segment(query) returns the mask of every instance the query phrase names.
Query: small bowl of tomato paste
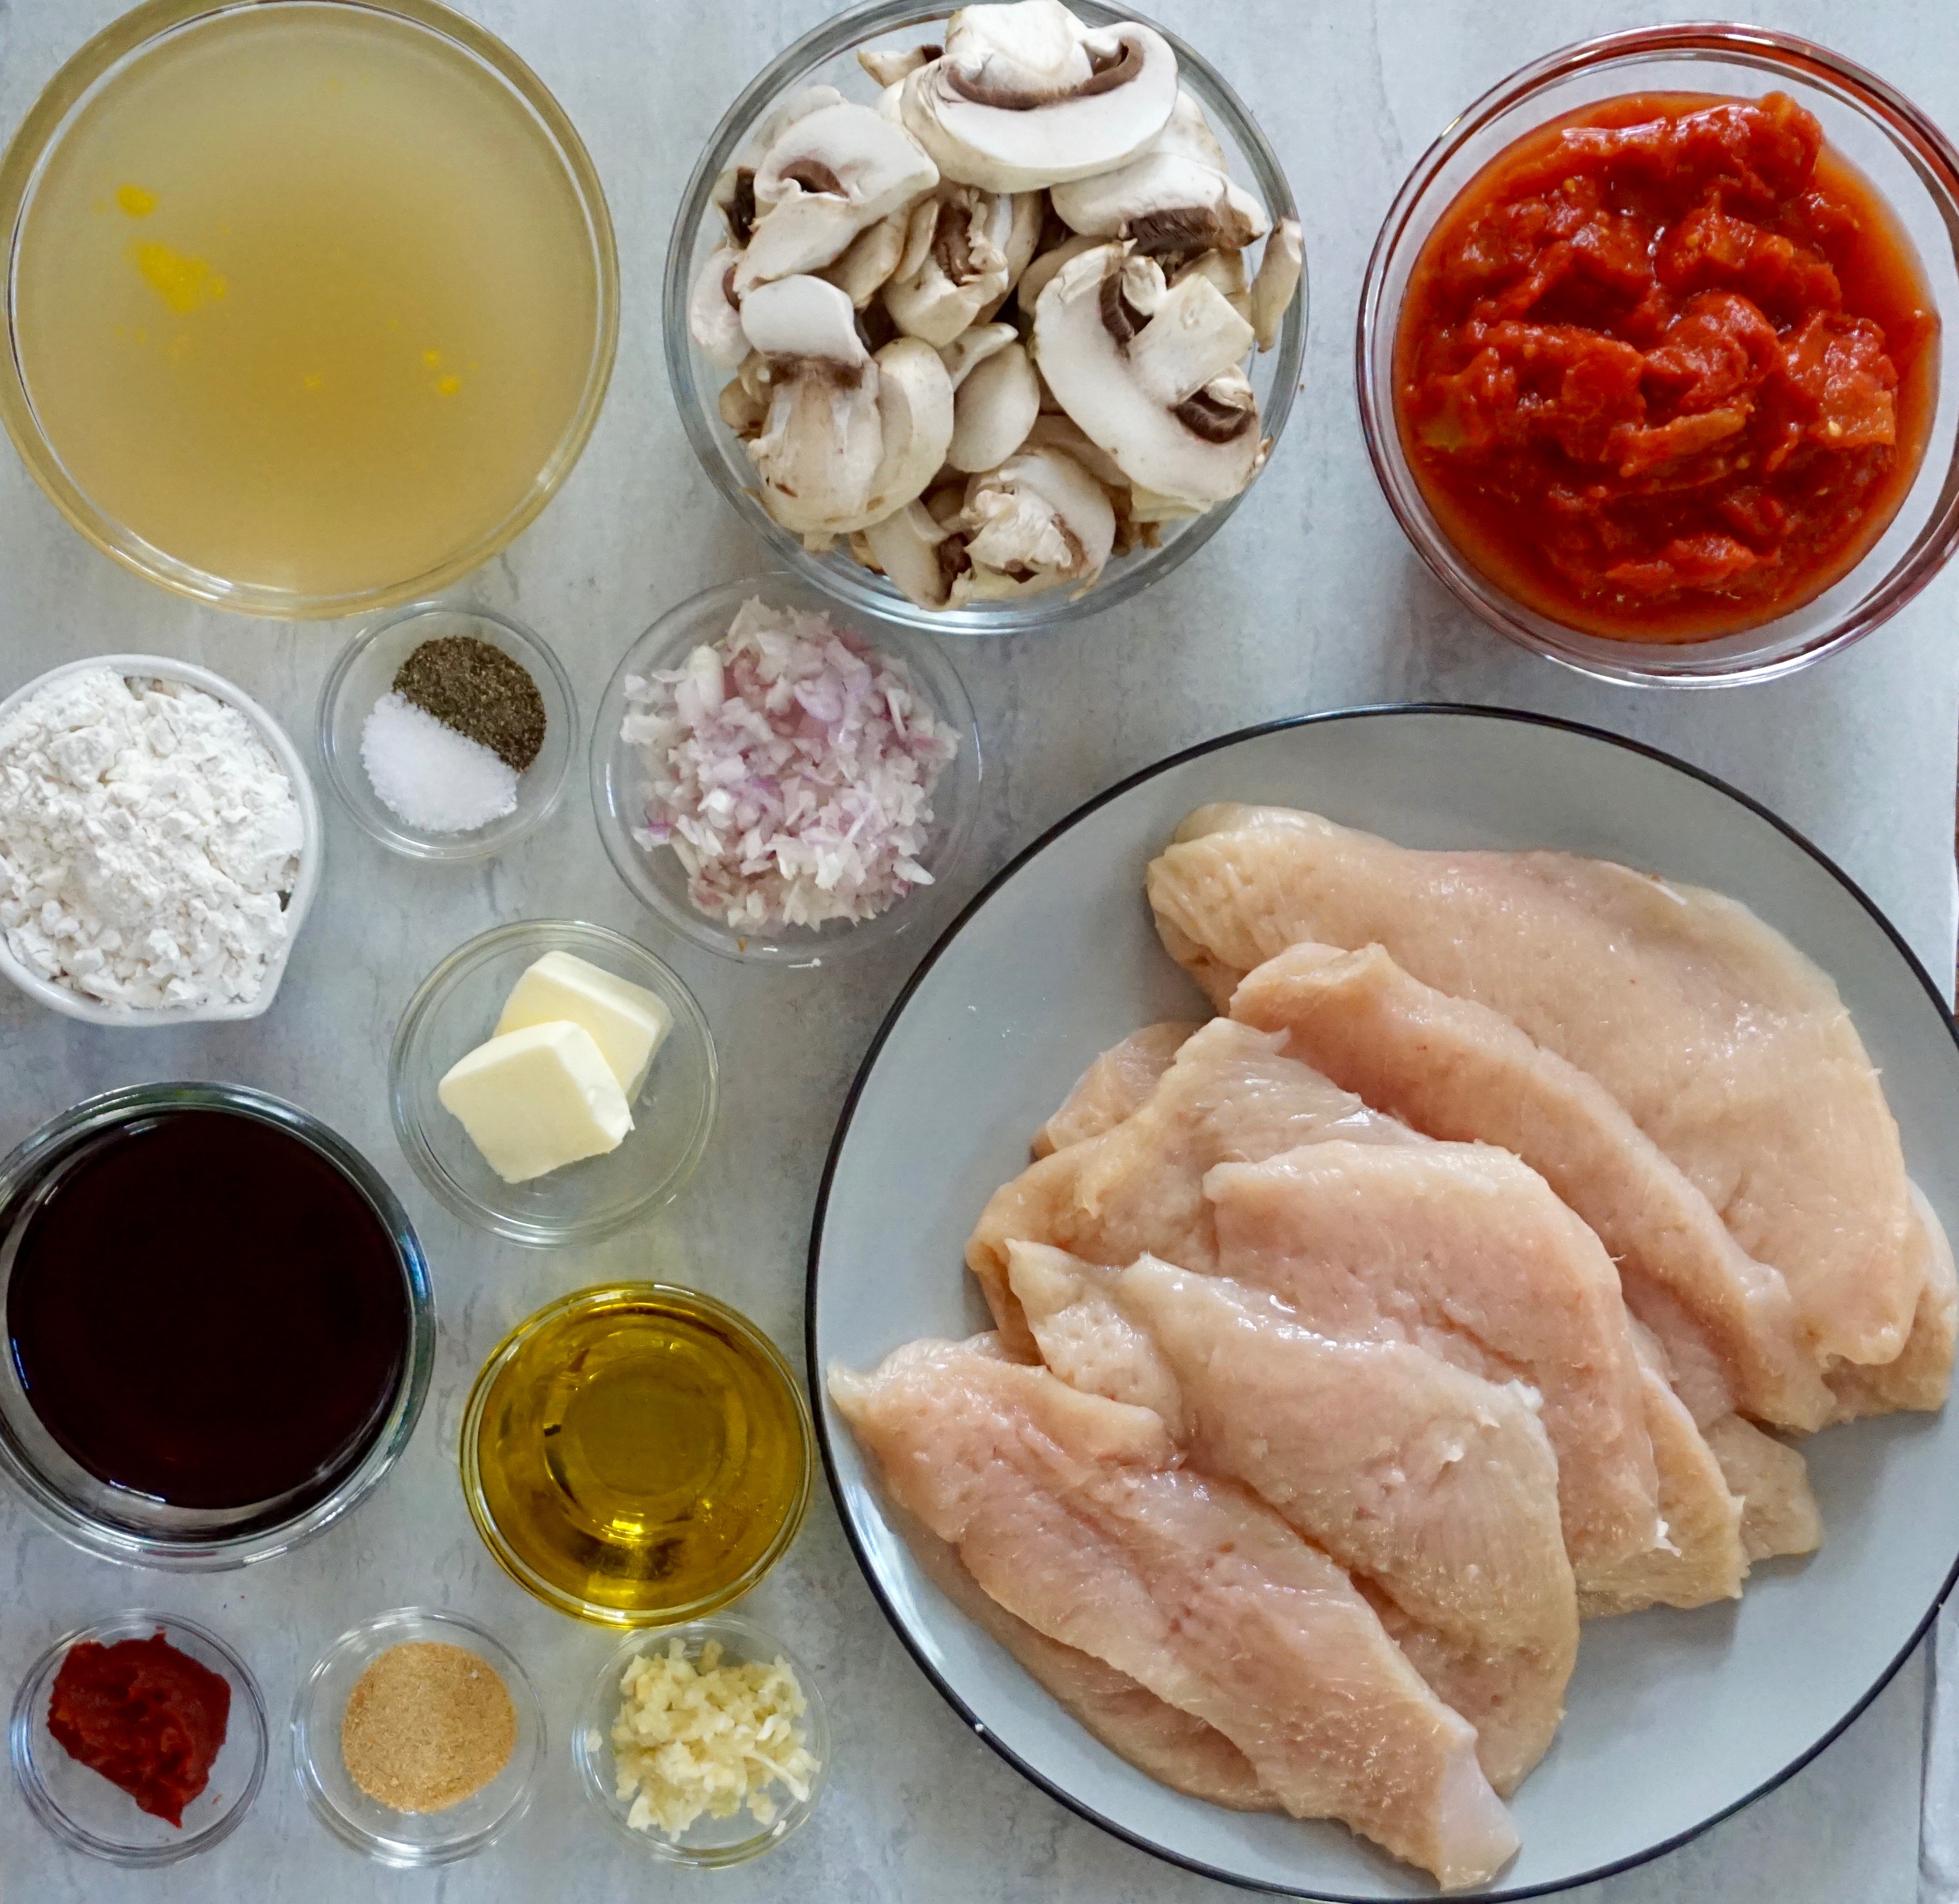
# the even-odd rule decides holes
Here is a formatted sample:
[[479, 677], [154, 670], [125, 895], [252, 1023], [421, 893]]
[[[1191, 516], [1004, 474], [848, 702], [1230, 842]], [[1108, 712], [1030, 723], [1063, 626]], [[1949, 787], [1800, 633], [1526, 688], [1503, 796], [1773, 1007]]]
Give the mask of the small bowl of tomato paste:
[[1959, 362], [1942, 340], [1959, 310], [1959, 150], [1885, 82], [1823, 48], [1767, 30], [1710, 24], [1627, 31], [1564, 49], [1520, 71], [1473, 104], [1420, 163], [1390, 210], [1370, 263], [1361, 308], [1357, 370], [1364, 433], [1386, 497], [1420, 555], [1465, 606], [1522, 644], [1595, 675], [1631, 682], [1706, 686], [1785, 674], [1865, 634], [1913, 599], [1959, 544]]
[[40, 1658], [21, 1686], [11, 1712], [8, 1747], [15, 1779], [30, 1811], [70, 1848], [127, 1867], [164, 1865], [212, 1847], [237, 1829], [262, 1785], [268, 1754], [268, 1725], [261, 1692], [245, 1663], [217, 1636], [182, 1617], [134, 1610], [62, 1636]]

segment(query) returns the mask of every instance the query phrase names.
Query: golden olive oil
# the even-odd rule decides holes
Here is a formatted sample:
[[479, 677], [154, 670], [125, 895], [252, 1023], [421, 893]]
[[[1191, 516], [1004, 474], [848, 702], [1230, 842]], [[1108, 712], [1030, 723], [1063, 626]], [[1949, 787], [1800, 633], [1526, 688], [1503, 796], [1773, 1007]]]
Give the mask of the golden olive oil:
[[602, 323], [592, 230], [561, 154], [531, 109], [495, 72], [435, 32], [362, 6], [291, 1], [221, 12], [161, 38], [114, 70], [62, 131], [32, 194], [17, 243], [13, 314], [23, 379], [43, 432], [71, 478], [104, 514], [168, 557], [217, 580], [316, 598], [395, 588], [476, 549], [516, 512], [563, 447], [584, 401]]
[[493, 1545], [554, 1591], [627, 1619], [706, 1612], [749, 1585], [792, 1535], [808, 1498], [811, 1457], [807, 1423], [791, 1376], [774, 1351], [739, 1318], [710, 1299], [681, 1289], [643, 1284], [587, 1293], [520, 1328], [500, 1369], [494, 1357], [474, 1434], [475, 1508]]

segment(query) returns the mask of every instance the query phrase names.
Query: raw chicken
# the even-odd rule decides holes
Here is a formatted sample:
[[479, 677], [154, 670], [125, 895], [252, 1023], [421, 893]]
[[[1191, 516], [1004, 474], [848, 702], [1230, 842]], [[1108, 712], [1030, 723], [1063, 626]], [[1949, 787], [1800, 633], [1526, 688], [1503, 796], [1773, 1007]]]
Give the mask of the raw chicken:
[[1925, 1271], [1911, 1244], [1909, 1198], [1897, 1131], [1871, 1062], [1829, 978], [1742, 906], [1722, 896], [1569, 854], [1413, 851], [1292, 810], [1219, 805], [1194, 812], [1148, 871], [1148, 889], [1164, 943], [1222, 1004], [1248, 971], [1301, 939], [1354, 950], [1376, 942], [1423, 983], [1485, 1004], [1600, 1081], [1706, 1195], [1743, 1249], [1786, 1277], [1818, 1359], [1878, 1364], [1896, 1358], [1912, 1325]]
[[1834, 1419], [1845, 1420], [1901, 1410], [1937, 1411], [1945, 1404], [1952, 1379], [1956, 1327], [1959, 1327], [1959, 1281], [1955, 1281], [1954, 1255], [1942, 1223], [1916, 1184], [1910, 1186], [1913, 1204], [1912, 1252], [1923, 1268], [1925, 1279], [1910, 1333], [1899, 1357], [1892, 1363], [1870, 1366], [1838, 1362], [1827, 1369], [1825, 1378], [1837, 1401]]
[[928, 1576], [957, 1607], [998, 1642], [1033, 1678], [1100, 1742], [1145, 1773], [1177, 1791], [1236, 1810], [1278, 1810], [1278, 1801], [1262, 1788], [1244, 1755], [1215, 1728], [1159, 1699], [1132, 1679], [1087, 1653], [1049, 1639], [1002, 1607], [978, 1586], [954, 1550], [893, 1500], [886, 1499], [885, 1517]]
[[1200, 1271], [1215, 1266], [1212, 1215], [1201, 1188], [1205, 1171], [1223, 1160], [1262, 1158], [1326, 1137], [1407, 1144], [1421, 1141], [1396, 1121], [1379, 1115], [1307, 1066], [1278, 1055], [1284, 1038], [1218, 1019], [1189, 1038], [1139, 1109], [1101, 1136], [1073, 1144], [1037, 1162], [995, 1193], [983, 1210], [965, 1252], [1009, 1351], [1023, 1360], [1035, 1359], [1035, 1346], [1006, 1280], [1006, 1244], [1016, 1239], [1053, 1243], [1091, 1260], [1121, 1265], [1148, 1252]]
[[1100, 1055], [1078, 1079], [1065, 1101], [1037, 1134], [1030, 1148], [1035, 1158], [1043, 1157], [1072, 1142], [1100, 1134], [1130, 1115], [1148, 1097], [1181, 1046], [1200, 1027], [1195, 1022], [1170, 1021], [1147, 1026]]
[[1515, 1827], [1477, 1763], [1473, 1729], [1424, 1683], [1342, 1570], [1243, 1488], [1180, 1468], [1166, 1427], [1152, 1412], [1077, 1392], [1051, 1374], [951, 1343], [920, 1341], [896, 1350], [873, 1376], [830, 1369], [829, 1392], [900, 1502], [955, 1548], [977, 1583], [1009, 1611], [1050, 1639], [1097, 1658], [1230, 1738], [1285, 1809], [1299, 1817], [1338, 1817], [1453, 1889], [1484, 1882], [1515, 1852]]
[[1301, 942], [1253, 970], [1234, 995], [1232, 1015], [1262, 1030], [1290, 1033], [1287, 1052], [1433, 1138], [1494, 1143], [1519, 1155], [1593, 1230], [1618, 1263], [1627, 1306], [1664, 1341], [1683, 1392], [1699, 1382], [1689, 1404], [1697, 1420], [1712, 1420], [1737, 1407], [1764, 1420], [1805, 1430], [1822, 1425], [1834, 1407], [1783, 1277], [1741, 1250], [1705, 1198], [1600, 1084], [1485, 1006], [1438, 992], [1402, 971], [1378, 944], [1352, 953]]
[[1275, 1293], [1297, 1310], [1307, 1325], [1335, 1338], [1405, 1340], [1497, 1382], [1519, 1377], [1542, 1395], [1544, 1426], [1557, 1455], [1565, 1541], [1581, 1587], [1658, 1541], [1659, 1480], [1646, 1431], [1640, 1371], [1615, 1270], [1596, 1239], [1526, 1164], [1494, 1147], [1449, 1144], [1394, 1147], [1328, 1142], [1301, 1148], [1257, 1164], [1222, 1164], [1205, 1179], [1205, 1192], [1214, 1204], [1221, 1273]]
[[1816, 1550], [1823, 1538], [1821, 1516], [1802, 1455], [1736, 1414], [1702, 1426], [1701, 1433], [1715, 1455], [1728, 1488], [1742, 1503], [1740, 1535], [1745, 1557], [1750, 1564], [1762, 1559], [1801, 1555]]
[[[1336, 1341], [1312, 1331], [1272, 1295], [1143, 1257], [1125, 1271], [1092, 1265], [1049, 1246], [1016, 1243], [1010, 1247], [1010, 1277], [1050, 1369], [1077, 1388], [1124, 1401], [1149, 1395], [1195, 1466], [1245, 1482], [1303, 1534], [1375, 1585], [1426, 1637], [1425, 1652], [1479, 1668], [1481, 1704], [1453, 1703], [1477, 1728], [1479, 1760], [1495, 1789], [1507, 1795], [1543, 1755], [1557, 1728], [1579, 1638], [1576, 1591], [1560, 1528], [1556, 1461], [1536, 1414], [1535, 1394], [1513, 1382], [1499, 1386], [1402, 1341]], [[1465, 1681], [1459, 1670], [1447, 1675], [1459, 1694]]]
[[1738, 1596], [1748, 1567], [1742, 1537], [1742, 1504], [1729, 1490], [1718, 1459], [1671, 1385], [1663, 1353], [1650, 1333], [1634, 1325], [1646, 1404], [1646, 1420], [1660, 1478], [1660, 1508], [1666, 1535], [1662, 1544], [1580, 1582], [1580, 1610], [1586, 1618], [1628, 1613], [1657, 1604], [1688, 1609]]

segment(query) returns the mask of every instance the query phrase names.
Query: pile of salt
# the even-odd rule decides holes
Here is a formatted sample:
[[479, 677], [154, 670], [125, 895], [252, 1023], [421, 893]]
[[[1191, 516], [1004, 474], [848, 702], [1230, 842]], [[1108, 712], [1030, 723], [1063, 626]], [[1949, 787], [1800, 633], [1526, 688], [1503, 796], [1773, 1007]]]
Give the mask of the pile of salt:
[[488, 747], [456, 731], [395, 692], [379, 700], [362, 729], [361, 760], [377, 796], [398, 818], [419, 831], [433, 833], [463, 833], [481, 827], [514, 811], [518, 801], [518, 775]]

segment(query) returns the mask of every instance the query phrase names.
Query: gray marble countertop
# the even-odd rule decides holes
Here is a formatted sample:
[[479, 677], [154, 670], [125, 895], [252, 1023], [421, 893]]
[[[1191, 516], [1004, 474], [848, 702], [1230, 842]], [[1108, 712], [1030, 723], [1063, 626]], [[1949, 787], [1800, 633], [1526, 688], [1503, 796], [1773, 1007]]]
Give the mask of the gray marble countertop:
[[[329, 802], [327, 881], [274, 1008], [256, 1023], [132, 1034], [84, 1029], [0, 995], [0, 1148], [85, 1094], [142, 1077], [208, 1076], [262, 1086], [315, 1109], [374, 1158], [407, 1201], [433, 1262], [443, 1331], [434, 1388], [414, 1442], [382, 1492], [313, 1547], [241, 1575], [143, 1576], [79, 1556], [0, 1497], [0, 1693], [67, 1626], [136, 1603], [188, 1613], [221, 1629], [254, 1664], [278, 1735], [265, 1790], [236, 1836], [214, 1853], [160, 1874], [127, 1874], [61, 1850], [0, 1782], [0, 1895], [9, 1903], [518, 1904], [708, 1893], [725, 1904], [785, 1894], [881, 1900], [1221, 1900], [1230, 1893], [1116, 1842], [1027, 1785], [968, 1733], [914, 1667], [873, 1604], [823, 1495], [793, 1551], [751, 1603], [815, 1665], [837, 1723], [835, 1778], [811, 1825], [770, 1860], [715, 1877], [656, 1873], [603, 1833], [582, 1807], [564, 1744], [574, 1703], [613, 1641], [535, 1604], [497, 1571], [471, 1529], [455, 1477], [458, 1414], [475, 1369], [508, 1326], [553, 1295], [609, 1274], [654, 1274], [700, 1285], [744, 1308], [799, 1357], [804, 1255], [813, 1197], [835, 1115], [871, 1034], [923, 946], [900, 941], [831, 974], [735, 967], [677, 941], [637, 909], [602, 858], [582, 785], [546, 828], [500, 860], [452, 869], [410, 865], [370, 843]], [[1402, 542], [1367, 468], [1352, 396], [1350, 330], [1364, 257], [1394, 187], [1451, 115], [1503, 74], [1561, 43], [1655, 17], [1634, 0], [1150, 0], [1149, 9], [1207, 49], [1266, 127], [1306, 205], [1313, 310], [1303, 395], [1270, 470], [1225, 532], [1160, 589], [1065, 634], [960, 647], [996, 773], [964, 891], [1087, 795], [1182, 745], [1275, 715], [1424, 697], [1530, 707], [1636, 735], [1726, 777], [1802, 829], [1862, 883], [1938, 975], [1952, 968], [1957, 573], [1859, 649], [1787, 682], [1739, 692], [1666, 695], [1599, 687], [1502, 646], [1446, 598]], [[726, 1084], [722, 1124], [699, 1176], [665, 1211], [598, 1248], [542, 1254], [498, 1244], [458, 1224], [421, 1190], [392, 1137], [384, 1089], [394, 1019], [423, 973], [453, 946], [500, 919], [568, 914], [642, 935], [695, 986], [718, 1035]], [[596, 435], [560, 497], [510, 552], [454, 592], [527, 619], [559, 649], [589, 709], [625, 646], [660, 611], [702, 587], [763, 566], [763, 554], [697, 470], [668, 398], [659, 352], [658, 275], [678, 189], [719, 112], [764, 60], [827, 11], [824, 0], [471, 0], [471, 10], [534, 65], [583, 130], [607, 186], [621, 243], [625, 311], [617, 373]], [[486, 1621], [525, 1658], [545, 1693], [553, 1749], [537, 1804], [489, 1854], [437, 1874], [389, 1874], [331, 1841], [306, 1810], [284, 1755], [284, 1720], [300, 1676], [351, 1620], [405, 1601], [451, 1605]], [[1924, 1674], [1915, 1660], [1843, 1737], [1778, 1791], [1662, 1862], [1576, 1893], [1592, 1904], [1912, 1899]], [[122, 572], [71, 534], [10, 454], [0, 451], [0, 693], [62, 659], [118, 648], [173, 653], [213, 667], [262, 699], [306, 746], [320, 683], [348, 629], [256, 624], [182, 604]], [[1841, 47], [1959, 126], [1959, 62], [1948, 9], [1902, 0], [1782, 0], [1773, 22]], [[119, 9], [116, 0], [0, 0], [0, 123], [11, 129], [59, 61]]]

